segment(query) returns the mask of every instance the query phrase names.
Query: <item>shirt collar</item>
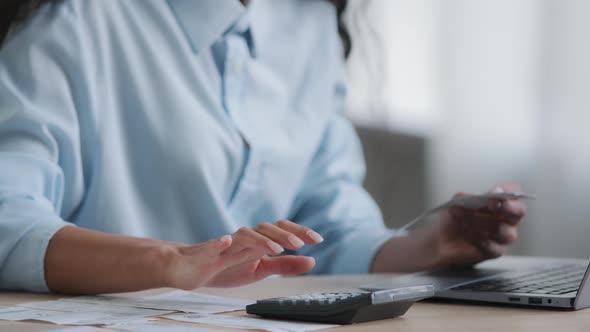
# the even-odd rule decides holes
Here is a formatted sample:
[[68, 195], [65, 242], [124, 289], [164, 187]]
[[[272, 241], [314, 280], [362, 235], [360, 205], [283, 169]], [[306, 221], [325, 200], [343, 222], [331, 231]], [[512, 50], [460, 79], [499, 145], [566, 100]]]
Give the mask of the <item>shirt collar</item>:
[[[243, 17], [246, 12], [246, 8], [237, 0], [167, 0], [172, 10], [189, 40], [194, 51], [198, 52], [209, 47], [218, 39], [238, 22]], [[255, 46], [249, 40], [249, 45], [252, 49]]]

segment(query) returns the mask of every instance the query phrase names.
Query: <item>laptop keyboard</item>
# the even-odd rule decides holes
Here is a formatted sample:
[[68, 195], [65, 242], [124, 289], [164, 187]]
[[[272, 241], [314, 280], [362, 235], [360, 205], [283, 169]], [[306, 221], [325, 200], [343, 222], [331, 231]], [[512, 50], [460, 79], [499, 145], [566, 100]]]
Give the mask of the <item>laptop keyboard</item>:
[[521, 273], [517, 275], [507, 275], [485, 280], [479, 282], [452, 288], [452, 290], [484, 292], [501, 292], [524, 293], [544, 295], [557, 295], [577, 292], [586, 270], [586, 266], [573, 264], [569, 264], [547, 269], [539, 270], [526, 273]]

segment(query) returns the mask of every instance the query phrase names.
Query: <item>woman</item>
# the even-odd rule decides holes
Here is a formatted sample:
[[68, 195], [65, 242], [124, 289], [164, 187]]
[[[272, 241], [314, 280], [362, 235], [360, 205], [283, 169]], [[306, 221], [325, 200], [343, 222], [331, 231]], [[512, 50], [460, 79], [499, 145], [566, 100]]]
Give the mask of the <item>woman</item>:
[[[245, 4], [236, 0], [66, 1], [15, 1], [5, 25], [11, 27], [0, 53], [0, 288], [71, 293], [95, 293], [129, 291], [163, 286], [188, 289], [204, 286], [226, 287], [247, 284], [274, 274], [293, 275], [312, 271], [316, 273], [355, 273], [422, 270], [461, 264], [471, 264], [503, 254], [507, 246], [516, 239], [516, 226], [524, 216], [524, 205], [518, 201], [491, 202], [490, 208], [474, 211], [455, 209], [440, 215], [437, 221], [406, 236], [384, 228], [378, 208], [361, 186], [364, 169], [362, 154], [353, 129], [342, 113], [344, 95], [342, 44], [338, 38], [336, 9], [330, 1], [282, 1], [258, 0]], [[516, 190], [512, 184], [498, 189]]]

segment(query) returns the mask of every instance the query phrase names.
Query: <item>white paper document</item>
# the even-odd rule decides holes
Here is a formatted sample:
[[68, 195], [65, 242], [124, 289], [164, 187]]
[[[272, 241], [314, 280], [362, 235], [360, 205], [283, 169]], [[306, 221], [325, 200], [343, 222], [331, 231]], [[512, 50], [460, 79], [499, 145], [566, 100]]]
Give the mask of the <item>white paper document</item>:
[[108, 326], [108, 328], [132, 332], [217, 332], [214, 330], [196, 326], [195, 327], [175, 325], [166, 323], [156, 322], [131, 322], [129, 323], [122, 323]]
[[0, 316], [4, 315], [2, 314], [7, 314], [15, 312], [24, 311], [26, 311], [26, 309], [18, 307], [10, 306], [0, 306]]
[[245, 317], [225, 315], [195, 314], [188, 314], [184, 315], [176, 315], [163, 317], [168, 319], [186, 322], [199, 323], [232, 328], [245, 329], [252, 329], [263, 330], [273, 332], [298, 332], [311, 331], [336, 327], [340, 325], [302, 322], [287, 321], [266, 319], [251, 317]]
[[70, 324], [82, 320], [86, 320], [96, 318], [97, 314], [91, 313], [68, 313], [33, 309], [23, 308], [18, 308], [21, 310], [15, 311], [15, 310], [0, 313], [0, 320], [18, 321], [27, 320], [37, 320], [50, 322], [58, 324]]
[[192, 313], [203, 313], [205, 314], [226, 312], [240, 310], [244, 310], [247, 305], [254, 301], [209, 295], [187, 291], [178, 290], [152, 296], [130, 298], [132, 297], [102, 296], [85, 296], [63, 299], [65, 301], [100, 304], [153, 309], [178, 311]]
[[91, 312], [63, 312], [47, 310], [31, 309], [23, 307], [13, 307], [8, 309], [0, 308], [0, 320], [16, 321], [31, 320], [43, 321], [61, 325], [105, 325], [131, 321], [144, 320], [146, 316], [140, 315], [135, 315], [119, 316], [107, 313]]
[[106, 332], [111, 330], [107, 330], [100, 328], [88, 326], [77, 326], [75, 327], [68, 327], [55, 329], [51, 329], [40, 331], [43, 332]]
[[23, 320], [33, 319], [33, 317], [42, 317], [44, 312], [45, 311], [34, 310], [18, 307], [2, 307], [0, 310], [0, 320], [18, 321]]
[[60, 300], [56, 300], [54, 301], [47, 301], [23, 303], [18, 305], [18, 306], [32, 309], [68, 312], [85, 312], [104, 313], [119, 316], [147, 316], [145, 317], [162, 315], [174, 312], [169, 310], [159, 310], [140, 308], [108, 305], [97, 303], [82, 303]]
[[69, 324], [70, 325], [110, 325], [114, 324], [135, 322], [142, 321], [146, 321], [157, 320], [153, 318], [141, 316], [117, 316], [106, 314], [102, 314], [97, 316], [82, 320], [77, 321]]

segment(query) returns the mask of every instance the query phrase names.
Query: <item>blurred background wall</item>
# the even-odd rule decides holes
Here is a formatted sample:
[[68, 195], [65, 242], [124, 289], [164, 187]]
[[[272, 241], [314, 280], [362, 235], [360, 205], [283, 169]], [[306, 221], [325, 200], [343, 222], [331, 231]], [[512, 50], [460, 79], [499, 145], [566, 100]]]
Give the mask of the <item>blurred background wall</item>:
[[[521, 228], [520, 239], [510, 253], [550, 256], [590, 258], [590, 129], [590, 39], [586, 37], [590, 28], [590, 0], [350, 0], [346, 21], [353, 38], [353, 50], [348, 62], [349, 97], [348, 110], [350, 117], [359, 125], [369, 165], [368, 185], [382, 207], [386, 221], [391, 226], [401, 225], [422, 209], [445, 201], [456, 191], [482, 192], [499, 182], [511, 181], [521, 183], [525, 191], [536, 195], [538, 200], [529, 204], [529, 215]], [[389, 142], [378, 138], [367, 128], [390, 133]]]

